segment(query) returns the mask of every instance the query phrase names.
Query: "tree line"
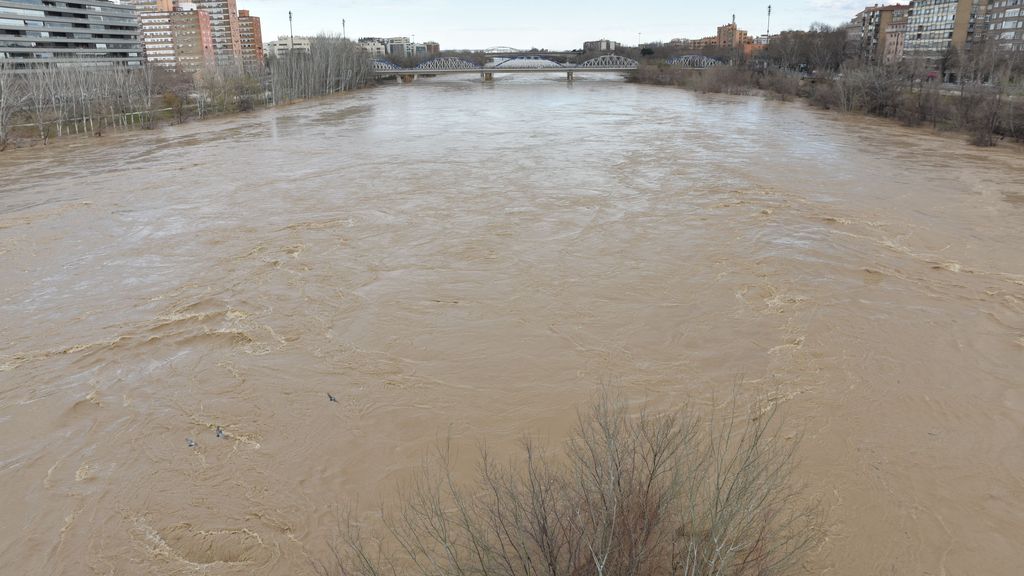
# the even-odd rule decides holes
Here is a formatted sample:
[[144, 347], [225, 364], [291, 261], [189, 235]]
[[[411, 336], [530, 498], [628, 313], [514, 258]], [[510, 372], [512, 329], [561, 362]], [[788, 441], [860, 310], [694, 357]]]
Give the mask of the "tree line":
[[347, 91], [364, 86], [372, 80], [372, 69], [368, 56], [355, 43], [334, 35], [319, 35], [311, 40], [311, 52], [296, 52], [279, 57], [269, 56], [265, 66], [245, 70], [240, 66], [208, 66], [194, 75], [153, 66], [123, 67], [52, 66], [16, 69], [13, 62], [0, 60], [0, 151], [16, 137], [25, 137], [47, 142], [50, 138], [73, 134], [99, 135], [112, 128], [150, 127], [161, 121], [182, 122], [189, 119], [249, 110], [264, 106]]
[[844, 30], [818, 24], [805, 31], [786, 31], [773, 38], [764, 51], [746, 59], [738, 50], [710, 49], [704, 52], [729, 64], [706, 70], [682, 70], [666, 65], [662, 53], [648, 59], [632, 77], [636, 82], [681, 86], [705, 92], [747, 93], [758, 89], [771, 97], [783, 99], [802, 97], [812, 104], [820, 107], [892, 118], [911, 126], [925, 124], [937, 129], [959, 130], [968, 133], [974, 145], [991, 146], [1000, 138], [1010, 138], [1024, 142], [1024, 53], [1003, 51], [991, 43], [978, 42], [968, 52], [952, 48], [930, 57], [906, 57], [901, 62], [890, 64], [862, 61], [848, 43]]

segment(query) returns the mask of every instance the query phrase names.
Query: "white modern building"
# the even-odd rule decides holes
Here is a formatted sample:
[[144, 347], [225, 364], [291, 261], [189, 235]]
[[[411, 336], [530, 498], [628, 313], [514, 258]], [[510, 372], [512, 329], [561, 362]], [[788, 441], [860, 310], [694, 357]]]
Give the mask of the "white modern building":
[[265, 54], [272, 54], [277, 57], [284, 57], [291, 53], [298, 52], [311, 53], [311, 40], [307, 37], [297, 37], [283, 36], [269, 43], [265, 47]]
[[106, 0], [77, 0], [73, 3], [48, 0], [0, 0], [0, 61], [13, 62], [19, 66], [51, 65], [141, 65], [143, 58], [139, 23], [133, 6]]

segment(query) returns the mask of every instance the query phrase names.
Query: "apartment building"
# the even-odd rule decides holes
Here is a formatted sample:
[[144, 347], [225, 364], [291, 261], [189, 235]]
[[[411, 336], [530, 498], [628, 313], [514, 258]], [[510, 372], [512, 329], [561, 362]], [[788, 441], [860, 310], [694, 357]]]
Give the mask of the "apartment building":
[[242, 63], [247, 70], [256, 70], [262, 68], [264, 64], [264, 55], [260, 17], [252, 16], [249, 10], [239, 10], [238, 15], [239, 32]]
[[386, 56], [387, 52], [387, 45], [383, 38], [371, 37], [365, 37], [363, 38], [359, 38], [358, 43], [361, 48], [370, 54], [371, 57], [376, 58], [382, 58]]
[[614, 52], [618, 47], [620, 43], [605, 39], [584, 42], [583, 47], [584, 52]]
[[44, 65], [111, 65], [140, 66], [143, 60], [139, 23], [133, 6], [105, 0], [78, 0], [71, 2], [48, 0], [0, 0], [0, 61], [13, 62], [15, 66], [24, 67]]
[[305, 37], [295, 37], [283, 36], [274, 41], [268, 43], [265, 49], [265, 53], [274, 55], [276, 57], [284, 57], [291, 53], [296, 53], [300, 52], [309, 54], [311, 51], [311, 42], [309, 38]]
[[157, 10], [147, 7], [147, 11], [139, 13], [139, 19], [141, 30], [141, 38], [146, 64], [172, 69], [177, 69], [174, 45], [174, 35], [171, 23], [172, 10]]
[[139, 17], [142, 27], [142, 34], [146, 60], [148, 64], [182, 72], [195, 73], [216, 61], [212, 42], [211, 21], [209, 15], [190, 3], [179, 3], [176, 10], [151, 12], [142, 12]]
[[961, 51], [970, 49], [974, 42], [982, 37], [985, 13], [985, 0], [915, 0], [908, 9], [907, 28], [904, 44], [904, 56], [935, 59], [951, 48]]
[[738, 50], [748, 57], [765, 49], [768, 42], [762, 44], [749, 35], [747, 31], [739, 29], [734, 19], [731, 23], [717, 27], [716, 35], [693, 40], [678, 40], [678, 42], [693, 50]]
[[994, 0], [989, 3], [987, 14], [987, 28], [986, 33], [987, 39], [1000, 49], [1015, 52], [1024, 52], [1024, 0]]
[[883, 50], [882, 63], [888, 65], [893, 65], [903, 60], [904, 47], [908, 23], [908, 11], [903, 11], [902, 15], [895, 15], [885, 30], [885, 43], [881, 50]]
[[185, 7], [170, 13], [177, 68], [181, 71], [191, 73], [198, 72], [215, 61], [215, 53], [213, 43], [211, 18], [206, 12], [198, 9], [191, 5], [185, 5]]
[[225, 65], [240, 64], [242, 60], [242, 54], [240, 30], [236, 0], [193, 0], [196, 7], [209, 15], [211, 23], [211, 32], [215, 57], [218, 65]]
[[901, 23], [905, 29], [910, 7], [909, 5], [897, 5], [877, 6], [867, 7], [856, 16], [850, 24], [855, 28], [860, 28], [855, 35], [857, 42], [855, 48], [857, 55], [861, 61], [873, 64], [881, 63], [885, 60], [887, 44], [889, 40], [888, 31], [894, 22]]

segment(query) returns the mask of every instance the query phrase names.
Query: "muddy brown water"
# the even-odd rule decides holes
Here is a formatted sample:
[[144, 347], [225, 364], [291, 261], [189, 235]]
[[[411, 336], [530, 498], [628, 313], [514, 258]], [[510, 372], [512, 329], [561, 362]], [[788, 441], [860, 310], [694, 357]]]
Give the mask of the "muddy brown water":
[[751, 97], [708, 96], [597, 79], [575, 82], [505, 78], [488, 87], [475, 81], [424, 81], [239, 117], [99, 140], [72, 141], [0, 154], [0, 572], [7, 574], [297, 574], [324, 553], [340, 507], [385, 499], [440, 435], [503, 446], [528, 433], [558, 440], [597, 387], [609, 386], [662, 410], [739, 393], [763, 396], [783, 407], [787, 426], [804, 431], [800, 476], [828, 508], [828, 538], [806, 563], [818, 574], [1020, 574], [1024, 540], [1024, 157], [1015, 149], [974, 149], [953, 138]]

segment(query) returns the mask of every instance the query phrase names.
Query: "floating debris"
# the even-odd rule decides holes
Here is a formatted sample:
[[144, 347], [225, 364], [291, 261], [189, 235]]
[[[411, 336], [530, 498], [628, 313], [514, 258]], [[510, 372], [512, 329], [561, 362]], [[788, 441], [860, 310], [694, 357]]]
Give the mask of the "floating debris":
[[224, 438], [225, 436], [224, 432], [221, 426], [217, 426], [216, 429], [216, 436], [219, 438]]
[[197, 447], [197, 443], [191, 438], [187, 438], [186, 440], [188, 447], [192, 448], [196, 448]]
[[338, 402], [337, 398], [331, 394], [329, 392], [328, 395], [329, 401], [336, 403]]

